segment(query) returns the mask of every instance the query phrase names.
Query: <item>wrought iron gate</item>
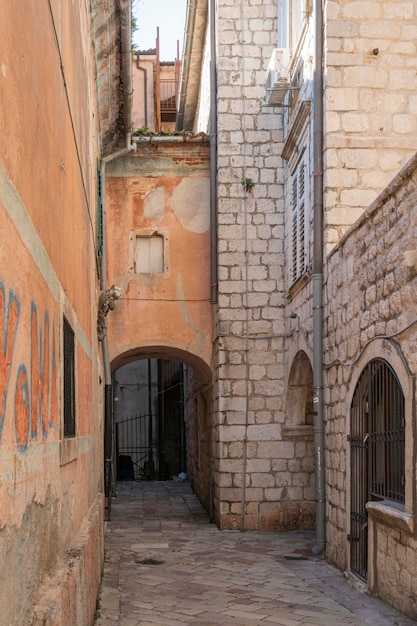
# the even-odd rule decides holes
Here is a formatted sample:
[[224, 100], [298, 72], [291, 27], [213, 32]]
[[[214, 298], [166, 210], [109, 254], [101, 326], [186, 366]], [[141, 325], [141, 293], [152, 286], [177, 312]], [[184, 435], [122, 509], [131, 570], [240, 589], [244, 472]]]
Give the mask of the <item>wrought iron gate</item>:
[[116, 423], [116, 444], [117, 480], [166, 480], [183, 470], [183, 463], [184, 453], [181, 433], [183, 429], [183, 419], [182, 412], [175, 406], [165, 406], [163, 416], [149, 415], [145, 414], [131, 417]]
[[154, 479], [158, 467], [157, 450], [154, 445], [154, 434], [156, 430], [156, 416], [143, 414], [125, 419], [116, 423], [116, 442], [117, 476], [117, 480], [150, 479]]
[[404, 503], [405, 483], [404, 476], [405, 462], [404, 399], [401, 387], [394, 372], [386, 362], [380, 359], [375, 359], [366, 366], [360, 377], [355, 390], [351, 407], [351, 433], [348, 438], [351, 448], [351, 500], [350, 533], [348, 537], [350, 544], [350, 570], [366, 582], [368, 571], [368, 518], [365, 504], [371, 500], [389, 500]]

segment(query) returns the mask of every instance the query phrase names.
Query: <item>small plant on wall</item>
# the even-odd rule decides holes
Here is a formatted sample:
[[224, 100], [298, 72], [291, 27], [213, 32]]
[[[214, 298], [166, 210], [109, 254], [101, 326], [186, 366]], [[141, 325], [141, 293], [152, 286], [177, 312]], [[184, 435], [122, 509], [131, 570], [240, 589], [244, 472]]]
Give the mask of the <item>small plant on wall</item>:
[[243, 181], [242, 179], [242, 184], [247, 192], [250, 192], [254, 186], [255, 184], [255, 183], [252, 178], [246, 177]]

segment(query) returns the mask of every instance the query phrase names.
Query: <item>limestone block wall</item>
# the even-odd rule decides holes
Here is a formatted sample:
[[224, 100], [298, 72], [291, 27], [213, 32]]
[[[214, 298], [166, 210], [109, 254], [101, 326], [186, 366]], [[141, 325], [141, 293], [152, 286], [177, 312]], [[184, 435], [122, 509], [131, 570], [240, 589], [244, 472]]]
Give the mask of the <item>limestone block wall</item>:
[[362, 213], [390, 181], [415, 150], [415, 136], [417, 129], [416, 107], [417, 67], [417, 5], [412, 1], [381, 0], [352, 2], [347, 0], [325, 2], [325, 172], [326, 242], [329, 249], [338, 241], [343, 233]]
[[[303, 454], [294, 440], [283, 440], [284, 412], [284, 337], [288, 329], [284, 314], [284, 199], [282, 150], [283, 142], [282, 117], [264, 106], [266, 72], [273, 48], [277, 45], [276, 3], [272, 0], [240, 5], [227, 0], [219, 3], [217, 14], [218, 106], [218, 225], [219, 295], [215, 343], [215, 407], [218, 425], [215, 444], [216, 485], [214, 502], [217, 520], [222, 528], [243, 528], [275, 529], [295, 527], [299, 522], [299, 509], [309, 485], [293, 479], [295, 457]], [[247, 178], [254, 183], [250, 188], [241, 183]]]
[[416, 320], [417, 268], [416, 238], [417, 230], [417, 160], [414, 156], [381, 195], [346, 234], [328, 258], [326, 286], [325, 327], [325, 364], [327, 515], [327, 557], [343, 569], [349, 569], [349, 550], [347, 540], [349, 529], [351, 477], [347, 436], [350, 428], [350, 404], [355, 384], [362, 369], [371, 358], [383, 358], [391, 364], [400, 382], [405, 398], [405, 510], [394, 512], [388, 504], [369, 510], [369, 569], [368, 586], [372, 591], [397, 608], [415, 618], [414, 607], [417, 597], [414, 576], [417, 548], [414, 532], [415, 526], [415, 391], [417, 325]]

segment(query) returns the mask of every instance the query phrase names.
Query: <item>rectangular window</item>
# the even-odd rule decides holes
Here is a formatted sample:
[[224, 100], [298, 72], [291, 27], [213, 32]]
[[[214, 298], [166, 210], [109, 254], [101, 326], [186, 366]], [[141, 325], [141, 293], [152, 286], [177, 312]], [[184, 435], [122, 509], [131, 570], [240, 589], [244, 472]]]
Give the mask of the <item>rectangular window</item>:
[[288, 13], [289, 9], [289, 0], [278, 0], [278, 23], [277, 48], [289, 48], [289, 28], [288, 30], [289, 22], [289, 17]]
[[309, 0], [278, 0], [277, 48], [290, 48], [293, 53], [296, 48], [303, 29], [306, 18], [310, 11], [310, 4]]
[[64, 430], [64, 438], [68, 438], [75, 437], [76, 432], [75, 423], [75, 342], [74, 333], [67, 319], [64, 316], [63, 321], [63, 408]]
[[307, 166], [306, 152], [305, 148], [291, 177], [291, 276], [293, 283], [304, 274], [306, 267], [306, 183], [307, 179], [306, 170]]
[[136, 236], [135, 257], [135, 270], [137, 273], [148, 274], [156, 274], [163, 273], [164, 269], [164, 240], [162, 236], [158, 235], [154, 235], [150, 236]]

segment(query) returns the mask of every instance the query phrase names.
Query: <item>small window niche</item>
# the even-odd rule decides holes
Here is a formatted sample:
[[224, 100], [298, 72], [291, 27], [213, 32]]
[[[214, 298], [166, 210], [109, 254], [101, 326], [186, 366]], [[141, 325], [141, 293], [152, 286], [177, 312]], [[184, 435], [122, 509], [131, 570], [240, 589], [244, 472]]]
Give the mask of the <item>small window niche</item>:
[[164, 272], [164, 237], [158, 234], [153, 234], [149, 236], [141, 235], [136, 235], [135, 246], [135, 272], [141, 274], [160, 274]]

